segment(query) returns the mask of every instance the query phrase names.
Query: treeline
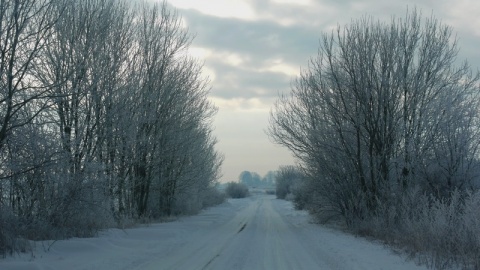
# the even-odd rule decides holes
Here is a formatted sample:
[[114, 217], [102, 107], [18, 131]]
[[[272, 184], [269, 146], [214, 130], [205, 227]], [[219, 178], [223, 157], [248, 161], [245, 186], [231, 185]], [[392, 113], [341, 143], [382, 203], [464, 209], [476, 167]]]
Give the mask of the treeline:
[[108, 0], [9, 0], [0, 2], [0, 254], [23, 248], [21, 239], [55, 239], [74, 236], [90, 236], [100, 228], [143, 218], [156, 218], [167, 215], [193, 212], [222, 200], [214, 188], [223, 158], [215, 150], [216, 139], [212, 134], [211, 121], [217, 110], [207, 99], [209, 91], [208, 82], [201, 77], [201, 65], [186, 55], [192, 38], [182, 24], [181, 18], [164, 3], [159, 5], [133, 4], [128, 1]]
[[432, 17], [424, 19], [414, 10], [404, 18], [394, 19], [389, 23], [378, 22], [371, 18], [361, 19], [322, 37], [318, 55], [293, 83], [291, 95], [281, 96], [272, 112], [269, 134], [276, 142], [289, 148], [300, 162], [300, 168], [283, 168], [277, 181], [286, 193], [292, 193], [297, 206], [306, 208], [321, 221], [335, 219], [343, 222], [355, 232], [375, 236], [423, 255], [424, 262], [436, 268], [458, 265], [468, 269], [479, 269], [480, 240], [479, 221], [480, 216], [479, 147], [480, 140], [479, 111], [480, 94], [479, 73], [472, 71], [467, 62], [458, 63], [457, 56], [458, 50], [456, 40], [452, 38], [452, 29]]
[[264, 188], [273, 187], [275, 184], [276, 173], [272, 171], [267, 172], [263, 177], [258, 174], [259, 173], [247, 171], [242, 171], [239, 176], [239, 182], [249, 187], [260, 187]]

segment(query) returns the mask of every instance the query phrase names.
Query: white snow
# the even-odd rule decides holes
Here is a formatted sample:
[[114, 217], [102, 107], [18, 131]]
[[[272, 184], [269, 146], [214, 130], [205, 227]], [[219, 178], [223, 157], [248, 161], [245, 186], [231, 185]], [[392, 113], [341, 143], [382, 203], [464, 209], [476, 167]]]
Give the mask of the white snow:
[[[0, 259], [0, 269], [119, 269], [300, 269], [427, 269], [394, 253], [383, 245], [314, 224], [310, 223], [307, 213], [294, 210], [290, 202], [275, 199], [272, 195], [255, 194], [251, 198], [231, 200], [219, 206], [208, 209], [195, 216], [182, 218], [173, 222], [156, 224], [125, 230], [111, 229], [104, 232], [97, 238], [75, 239], [53, 242], [36, 242], [33, 253]], [[50, 251], [45, 251], [51, 243]]]

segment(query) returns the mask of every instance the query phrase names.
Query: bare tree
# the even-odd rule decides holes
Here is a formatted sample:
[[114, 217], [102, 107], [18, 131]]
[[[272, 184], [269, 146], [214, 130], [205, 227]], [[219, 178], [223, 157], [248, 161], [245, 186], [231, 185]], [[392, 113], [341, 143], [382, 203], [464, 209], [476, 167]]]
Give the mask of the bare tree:
[[[17, 216], [23, 216], [28, 222], [39, 215], [42, 207], [42, 197], [45, 191], [43, 184], [44, 168], [49, 166], [55, 147], [47, 137], [52, 133], [43, 126], [47, 120], [44, 114], [51, 104], [48, 92], [52, 85], [42, 83], [36, 76], [35, 68], [40, 62], [39, 57], [45, 48], [47, 38], [51, 35], [52, 29], [58, 18], [51, 13], [56, 1], [52, 0], [5, 0], [0, 2], [0, 215], [9, 213], [0, 225], [0, 254], [15, 247], [16, 235], [20, 227], [25, 228], [30, 224], [18, 223]], [[13, 228], [5, 231], [5, 227]]]
[[36, 1], [32, 0], [17, 0], [13, 1], [0, 1], [0, 8], [0, 132], [0, 152], [5, 145], [5, 141], [13, 130], [31, 122], [41, 112], [49, 105], [46, 99], [50, 85], [43, 84], [37, 80], [32, 69], [37, 63], [40, 52], [44, 49], [47, 39], [56, 20], [56, 16], [51, 16], [51, 11], [55, 2], [51, 0]]
[[[414, 10], [402, 19], [392, 19], [390, 24], [376, 22], [371, 18], [364, 18], [323, 37], [318, 56], [294, 83], [292, 95], [281, 97], [272, 113], [269, 134], [276, 142], [289, 148], [302, 162], [311, 178], [315, 180], [321, 204], [334, 209], [343, 216], [364, 218], [369, 212], [375, 211], [379, 202], [385, 202], [412, 186], [430, 184], [429, 190], [435, 189], [437, 184], [427, 169], [437, 164], [444, 168], [446, 178], [451, 179], [452, 170], [459, 175], [471, 174], [476, 161], [478, 142], [476, 131], [478, 127], [479, 74], [473, 75], [467, 63], [454, 68], [457, 52], [456, 41], [451, 39], [452, 29], [429, 17], [422, 23], [420, 15]], [[438, 159], [440, 152], [447, 158]], [[457, 177], [458, 182], [468, 178]]]
[[[0, 251], [16, 249], [17, 243], [4, 243], [2, 239], [16, 239], [17, 234], [32, 239], [48, 239], [75, 236], [91, 236], [99, 229], [113, 224], [113, 215], [119, 223], [124, 218], [152, 217], [182, 213], [193, 213], [205, 206], [220, 202], [223, 198], [214, 190], [223, 158], [215, 149], [216, 139], [212, 134], [211, 121], [217, 110], [208, 99], [208, 81], [201, 77], [201, 65], [186, 55], [192, 37], [182, 25], [180, 17], [164, 3], [152, 5], [146, 3], [134, 6], [127, 1], [107, 0], [72, 1], [68, 0], [34, 1], [20, 0], [0, 1], [1, 66], [0, 133], [0, 219], [9, 221], [0, 225]], [[15, 228], [4, 235], [4, 227]]]
[[276, 194], [277, 198], [281, 199], [285, 199], [288, 195], [293, 193], [294, 186], [299, 182], [302, 181], [303, 175], [299, 168], [292, 166], [281, 166], [278, 171], [276, 175]]

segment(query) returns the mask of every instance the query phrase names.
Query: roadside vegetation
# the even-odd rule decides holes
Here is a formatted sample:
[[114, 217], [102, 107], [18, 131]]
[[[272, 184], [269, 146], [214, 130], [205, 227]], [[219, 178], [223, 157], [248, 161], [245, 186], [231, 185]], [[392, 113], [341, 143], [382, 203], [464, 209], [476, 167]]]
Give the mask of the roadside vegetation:
[[296, 169], [303, 177], [288, 176], [292, 168], [282, 168], [277, 184], [277, 196], [284, 199], [291, 193], [297, 207], [306, 209], [320, 221], [339, 220], [350, 230], [360, 235], [373, 236], [404, 250], [432, 268], [443, 269], [458, 267], [465, 269], [480, 269], [480, 162], [479, 158], [480, 130], [479, 111], [480, 93], [479, 72], [457, 59], [458, 47], [451, 28], [432, 16], [425, 18], [414, 9], [403, 18], [394, 18], [389, 22], [380, 22], [368, 16], [322, 36], [318, 55], [310, 60], [310, 64], [292, 84], [291, 94], [280, 96], [271, 113], [269, 135], [277, 143], [289, 148], [300, 163]]
[[233, 182], [229, 182], [226, 187], [225, 192], [225, 193], [228, 197], [236, 199], [237, 198], [244, 198], [249, 196], [249, 190], [247, 186], [245, 184], [241, 183]]
[[215, 149], [216, 139], [212, 134], [211, 122], [218, 109], [207, 99], [209, 84], [201, 75], [202, 66], [187, 54], [192, 37], [182, 25], [182, 19], [164, 3], [153, 5], [122, 0], [97, 0], [81, 1], [59, 0], [5, 0], [0, 5], [0, 256], [28, 249], [28, 240], [57, 239], [94, 236], [101, 228], [117, 226], [174, 215], [195, 213], [204, 207], [222, 202], [223, 198], [215, 187], [223, 157]]

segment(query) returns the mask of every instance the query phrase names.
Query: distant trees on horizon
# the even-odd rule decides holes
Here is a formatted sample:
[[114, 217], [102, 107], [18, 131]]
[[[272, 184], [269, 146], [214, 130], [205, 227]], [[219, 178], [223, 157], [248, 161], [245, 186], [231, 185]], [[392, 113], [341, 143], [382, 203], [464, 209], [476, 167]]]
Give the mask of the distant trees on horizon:
[[258, 174], [259, 173], [247, 171], [242, 171], [239, 176], [239, 182], [244, 184], [249, 187], [272, 187], [275, 185], [276, 173], [277, 172], [271, 171], [267, 172], [263, 177]]

